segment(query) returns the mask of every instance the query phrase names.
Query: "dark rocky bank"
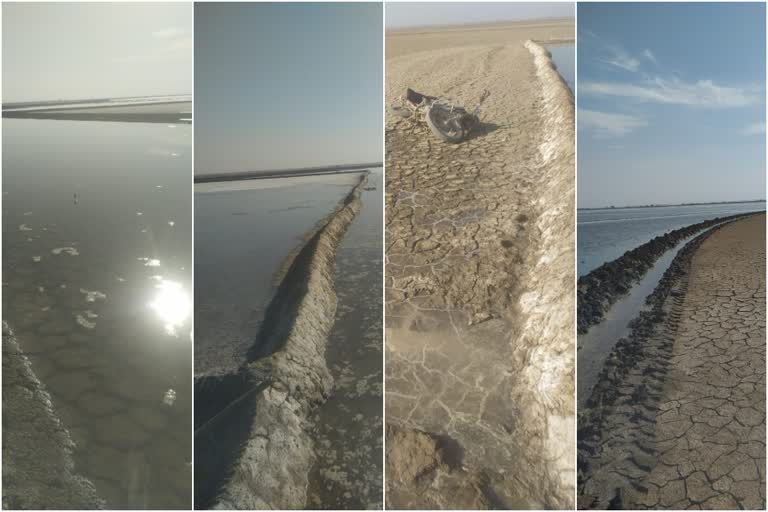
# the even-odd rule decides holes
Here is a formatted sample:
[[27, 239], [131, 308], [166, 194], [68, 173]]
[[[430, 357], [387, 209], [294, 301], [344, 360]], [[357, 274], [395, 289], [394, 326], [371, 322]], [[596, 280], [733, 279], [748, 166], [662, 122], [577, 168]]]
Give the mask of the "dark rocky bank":
[[662, 255], [682, 240], [693, 235], [702, 230], [723, 222], [753, 214], [748, 213], [716, 218], [671, 231], [659, 236], [636, 248], [626, 252], [620, 257], [604, 264], [578, 279], [577, 288], [577, 324], [578, 334], [585, 334], [590, 327], [601, 322], [605, 314], [618, 299], [627, 294], [633, 285], [637, 283]]

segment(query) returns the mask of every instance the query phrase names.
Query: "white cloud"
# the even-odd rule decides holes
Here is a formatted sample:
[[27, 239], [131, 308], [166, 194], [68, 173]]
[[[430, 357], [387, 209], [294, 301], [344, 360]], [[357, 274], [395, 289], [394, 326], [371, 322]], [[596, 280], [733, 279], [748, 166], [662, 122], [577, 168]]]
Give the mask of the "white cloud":
[[579, 84], [579, 94], [598, 96], [613, 96], [629, 98], [644, 102], [652, 102], [666, 104], [673, 104], [707, 108], [725, 108], [740, 107], [754, 104], [760, 101], [760, 96], [754, 88], [734, 87], [716, 85], [712, 80], [701, 80], [692, 84], [676, 79], [669, 80], [657, 77], [646, 80], [639, 84], [633, 84], [610, 82], [588, 82]]
[[741, 133], [744, 135], [762, 135], [766, 133], [766, 122], [756, 122], [758, 123], [753, 123], [744, 128]]
[[578, 108], [578, 117], [579, 129], [583, 128], [594, 133], [595, 137], [602, 138], [621, 137], [638, 128], [646, 127], [648, 123], [644, 118], [629, 115], [596, 111], [582, 108]]
[[645, 49], [642, 53], [643, 58], [644, 57], [655, 64], [657, 64], [657, 60], [654, 54], [649, 49]]
[[602, 60], [605, 62], [616, 67], [632, 72], [637, 72], [640, 66], [640, 61], [629, 54], [620, 48], [616, 47], [608, 47], [612, 55]]

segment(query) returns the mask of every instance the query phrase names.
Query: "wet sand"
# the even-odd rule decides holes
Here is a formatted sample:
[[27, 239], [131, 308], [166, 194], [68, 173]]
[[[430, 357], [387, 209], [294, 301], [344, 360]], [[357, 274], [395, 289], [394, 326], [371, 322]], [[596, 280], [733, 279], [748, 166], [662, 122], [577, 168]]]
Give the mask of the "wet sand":
[[669, 290], [656, 300], [661, 314], [635, 325], [641, 351], [633, 350], [630, 342], [618, 357], [624, 363], [611, 373], [616, 380], [611, 395], [605, 394], [599, 411], [594, 405], [589, 413], [602, 419], [580, 427], [580, 508], [764, 509], [765, 505], [765, 219], [764, 213], [730, 223], [708, 233], [671, 279]]
[[573, 505], [574, 464], [572, 439], [575, 426], [573, 355], [573, 206], [574, 198], [573, 97], [540, 46], [526, 44], [526, 40], [573, 39], [573, 20], [436, 29], [414, 29], [387, 33], [386, 101], [389, 106], [409, 87], [428, 95], [447, 95], [471, 110], [486, 88], [491, 92], [482, 109], [483, 128], [471, 139], [455, 146], [439, 142], [426, 127], [387, 113], [386, 120], [386, 402], [387, 406], [386, 501], [387, 508], [566, 508]]

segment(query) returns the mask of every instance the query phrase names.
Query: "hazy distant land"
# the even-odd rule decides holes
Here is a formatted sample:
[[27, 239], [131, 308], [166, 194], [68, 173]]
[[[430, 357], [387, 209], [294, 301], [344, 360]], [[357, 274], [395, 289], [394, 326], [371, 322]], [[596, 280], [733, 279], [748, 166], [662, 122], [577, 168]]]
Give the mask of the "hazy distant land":
[[700, 206], [711, 205], [732, 204], [765, 203], [766, 199], [754, 199], [752, 200], [720, 201], [710, 202], [692, 202], [688, 203], [666, 204], [631, 205], [627, 206], [611, 206], [590, 207], [578, 208], [579, 211], [599, 210], [608, 209], [626, 209], [649, 208], [675, 207], [690, 206]]

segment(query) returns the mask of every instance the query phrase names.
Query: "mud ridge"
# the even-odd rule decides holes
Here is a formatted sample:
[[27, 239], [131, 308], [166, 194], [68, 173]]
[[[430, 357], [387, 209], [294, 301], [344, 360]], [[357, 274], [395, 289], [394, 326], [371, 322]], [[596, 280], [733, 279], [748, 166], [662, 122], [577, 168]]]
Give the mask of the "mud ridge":
[[73, 459], [74, 441], [54, 411], [50, 396], [36, 376], [29, 360], [23, 352], [11, 329], [3, 322], [2, 332], [3, 356], [3, 457], [2, 466], [3, 488], [2, 504], [4, 509], [103, 509], [107, 504], [98, 496], [93, 482], [75, 473], [75, 464]]
[[[196, 417], [195, 446], [195, 507], [225, 509], [301, 509], [305, 505], [309, 473], [315, 461], [312, 439], [307, 430], [311, 427], [310, 412], [328, 398], [333, 386], [333, 379], [326, 365], [325, 346], [334, 321], [337, 302], [333, 281], [336, 247], [361, 208], [360, 196], [368, 179], [366, 174], [321, 227], [310, 233], [309, 239], [291, 261], [278, 289], [265, 314], [265, 319], [244, 364], [236, 375], [201, 378], [196, 384], [196, 396], [207, 397], [202, 405], [204, 413]], [[220, 392], [231, 401], [217, 401]]]
[[585, 334], [590, 327], [601, 322], [605, 314], [618, 299], [627, 294], [633, 285], [641, 280], [644, 275], [665, 252], [682, 240], [716, 224], [726, 221], [740, 218], [754, 213], [746, 213], [712, 219], [681, 228], [656, 237], [632, 250], [626, 252], [620, 257], [604, 264], [578, 279], [577, 290], [578, 320], [578, 334]]
[[607, 358], [584, 409], [578, 417], [578, 509], [645, 508], [638, 501], [645, 493], [642, 483], [655, 465], [658, 455], [655, 445], [655, 414], [659, 406], [683, 303], [688, 287], [689, 272], [693, 255], [705, 240], [719, 229], [746, 215], [736, 215], [705, 231], [687, 243], [678, 253], [654, 290], [645, 300], [647, 307], [630, 323], [631, 333], [618, 341]]
[[526, 41], [525, 46], [533, 56], [536, 70], [541, 86], [539, 162], [540, 176], [535, 205], [536, 215], [526, 267], [526, 283], [518, 302], [518, 310], [525, 320], [519, 336], [513, 338], [513, 367], [518, 376], [511, 398], [514, 403], [526, 404], [526, 415], [520, 420], [528, 434], [525, 455], [532, 467], [544, 467], [544, 472], [528, 478], [530, 490], [539, 494], [547, 508], [573, 508], [575, 467], [573, 437], [576, 421], [573, 401], [575, 368], [572, 337], [575, 322], [573, 296], [574, 268], [574, 216], [575, 122], [573, 93], [556, 70], [548, 50], [531, 41]]

